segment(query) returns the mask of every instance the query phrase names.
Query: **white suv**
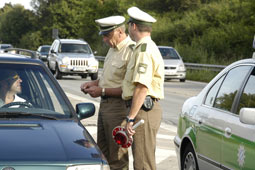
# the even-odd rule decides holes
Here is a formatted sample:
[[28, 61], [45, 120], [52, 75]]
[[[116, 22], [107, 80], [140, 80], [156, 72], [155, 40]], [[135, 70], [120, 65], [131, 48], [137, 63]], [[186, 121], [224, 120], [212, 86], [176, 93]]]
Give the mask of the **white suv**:
[[90, 76], [92, 80], [96, 80], [98, 77], [98, 61], [96, 60], [94, 55], [88, 43], [82, 40], [72, 39], [55, 39], [50, 48], [48, 60], [48, 66], [49, 68], [57, 79], [61, 79], [63, 75], [79, 75], [83, 78], [85, 78], [89, 75]]

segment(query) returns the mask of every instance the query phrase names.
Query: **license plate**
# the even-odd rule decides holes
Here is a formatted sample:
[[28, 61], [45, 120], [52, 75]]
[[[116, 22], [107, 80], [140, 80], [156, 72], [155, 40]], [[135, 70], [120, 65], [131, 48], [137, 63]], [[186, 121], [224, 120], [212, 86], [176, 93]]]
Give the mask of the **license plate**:
[[165, 72], [166, 75], [171, 75], [175, 74], [175, 71], [171, 71], [168, 70], [166, 71]]
[[76, 71], [85, 71], [87, 69], [83, 67], [74, 67], [73, 70]]

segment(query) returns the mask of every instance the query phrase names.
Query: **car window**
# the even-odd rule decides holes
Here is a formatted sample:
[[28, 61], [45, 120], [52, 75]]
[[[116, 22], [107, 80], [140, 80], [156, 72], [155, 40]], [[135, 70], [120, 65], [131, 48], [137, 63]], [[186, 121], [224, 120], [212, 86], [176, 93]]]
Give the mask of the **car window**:
[[251, 66], [239, 66], [229, 71], [221, 86], [215, 101], [214, 106], [215, 107], [223, 110], [230, 111], [231, 111], [232, 105], [232, 104], [239, 89], [240, 89], [243, 82], [246, 77], [246, 76], [250, 70]]
[[61, 46], [61, 52], [64, 53], [84, 53], [91, 54], [91, 51], [88, 45], [89, 44], [72, 44], [62, 43]]
[[240, 101], [238, 108], [237, 113], [239, 113], [240, 109], [244, 107], [255, 108], [255, 70], [254, 68], [246, 84], [243, 92], [241, 96]]
[[42, 47], [40, 51], [43, 52], [49, 52], [50, 47]]
[[[64, 98], [66, 96], [62, 96], [59, 90], [48, 75], [41, 66], [34, 65], [20, 64], [0, 64], [0, 72], [4, 72], [7, 70], [11, 70], [11, 72], [17, 73], [18, 77], [22, 80], [20, 84], [21, 88], [16, 94], [17, 98], [21, 98], [21, 101], [28, 103], [32, 105], [32, 107], [20, 107], [24, 104], [15, 106], [17, 112], [17, 108], [24, 112], [34, 113], [47, 114], [53, 115], [59, 118], [67, 118], [71, 117], [71, 111], [68, 104]], [[14, 81], [10, 81], [9, 77], [4, 77], [3, 73], [0, 77], [0, 112], [11, 112], [14, 106], [5, 108], [3, 107], [6, 103], [4, 102], [6, 94], [13, 85], [12, 85]], [[2, 82], [7, 80], [7, 83]]]
[[164, 60], [165, 59], [180, 59], [180, 58], [174, 49], [170, 48], [159, 48], [161, 54]]
[[216, 96], [220, 86], [221, 85], [223, 80], [226, 75], [225, 75], [221, 77], [211, 88], [208, 93], [206, 97], [205, 102], [204, 104], [208, 106], [213, 106], [215, 99]]

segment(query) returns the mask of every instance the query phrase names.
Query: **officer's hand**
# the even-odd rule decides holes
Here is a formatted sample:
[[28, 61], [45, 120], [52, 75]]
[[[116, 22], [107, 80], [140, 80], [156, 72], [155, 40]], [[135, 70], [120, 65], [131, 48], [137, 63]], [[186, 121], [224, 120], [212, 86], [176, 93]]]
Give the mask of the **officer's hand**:
[[125, 129], [128, 136], [130, 137], [134, 135], [135, 134], [135, 130], [132, 129], [134, 123], [132, 122], [128, 122], [126, 125]]
[[91, 82], [86, 82], [82, 84], [81, 84], [80, 88], [82, 92], [85, 92], [83, 93], [87, 94], [86, 90], [92, 86]]
[[98, 97], [101, 96], [102, 90], [103, 89], [97, 86], [93, 86], [85, 90], [85, 92], [89, 93], [90, 96], [96, 98], [94, 97]]

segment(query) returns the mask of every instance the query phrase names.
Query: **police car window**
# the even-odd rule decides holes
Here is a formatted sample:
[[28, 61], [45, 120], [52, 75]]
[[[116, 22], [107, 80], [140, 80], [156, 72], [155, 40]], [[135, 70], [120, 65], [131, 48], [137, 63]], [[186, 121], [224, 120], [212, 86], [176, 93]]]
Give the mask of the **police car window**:
[[211, 88], [208, 93], [206, 97], [205, 102], [204, 104], [208, 106], [213, 106], [215, 99], [216, 96], [220, 86], [222, 84], [223, 78], [224, 80], [225, 75], [221, 77]]
[[246, 84], [240, 99], [240, 102], [238, 108], [237, 113], [239, 113], [240, 109], [244, 107], [255, 108], [255, 70], [254, 68]]
[[240, 66], [230, 70], [222, 84], [219, 91], [214, 104], [214, 107], [224, 110], [229, 111], [231, 111], [232, 105], [233, 102], [237, 93], [240, 89], [243, 82], [251, 67], [252, 66]]

